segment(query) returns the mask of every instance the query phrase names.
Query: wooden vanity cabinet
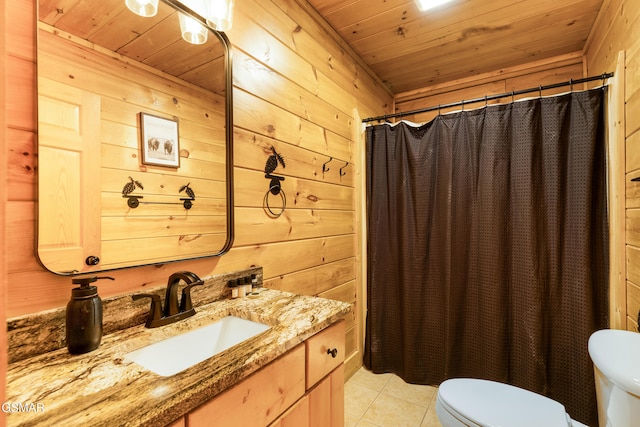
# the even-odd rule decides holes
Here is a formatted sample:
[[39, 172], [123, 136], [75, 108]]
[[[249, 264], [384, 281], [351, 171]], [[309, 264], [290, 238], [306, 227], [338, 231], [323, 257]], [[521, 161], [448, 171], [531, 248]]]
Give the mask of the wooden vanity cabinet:
[[309, 427], [344, 427], [344, 365], [342, 364], [319, 383], [308, 393], [309, 403]]
[[186, 415], [186, 419], [188, 427], [213, 426], [228, 426], [313, 427], [342, 427], [344, 423], [344, 379], [345, 333], [344, 321], [340, 321], [310, 338], [238, 384]]

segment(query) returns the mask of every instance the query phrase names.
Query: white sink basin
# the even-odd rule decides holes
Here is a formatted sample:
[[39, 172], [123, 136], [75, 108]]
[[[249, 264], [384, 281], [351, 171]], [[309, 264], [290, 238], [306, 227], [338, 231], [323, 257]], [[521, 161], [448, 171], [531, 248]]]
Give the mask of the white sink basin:
[[269, 329], [267, 325], [233, 316], [227, 316], [209, 325], [189, 331], [125, 354], [125, 359], [130, 360], [157, 374], [165, 377], [174, 375], [186, 369]]

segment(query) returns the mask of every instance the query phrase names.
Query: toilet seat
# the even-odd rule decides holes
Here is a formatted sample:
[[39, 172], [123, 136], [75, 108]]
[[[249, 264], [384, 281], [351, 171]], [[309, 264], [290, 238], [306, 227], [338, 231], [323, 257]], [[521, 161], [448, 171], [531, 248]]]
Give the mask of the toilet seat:
[[437, 405], [438, 415], [445, 426], [444, 418], [451, 420], [455, 419], [458, 423], [452, 425], [462, 425], [474, 427], [564, 427], [571, 426], [572, 422], [563, 405], [551, 399], [523, 389], [502, 383], [478, 379], [459, 378], [445, 381], [440, 385], [437, 398]]

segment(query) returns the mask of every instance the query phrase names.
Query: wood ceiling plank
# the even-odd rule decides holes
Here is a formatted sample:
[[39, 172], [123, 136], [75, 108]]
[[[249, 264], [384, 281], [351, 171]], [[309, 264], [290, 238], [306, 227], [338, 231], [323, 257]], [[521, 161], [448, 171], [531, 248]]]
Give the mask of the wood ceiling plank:
[[[392, 22], [390, 18], [397, 15], [407, 14], [407, 18], [418, 19], [421, 15], [414, 0], [357, 0], [349, 2], [342, 2], [339, 7], [335, 7], [330, 10], [320, 11], [324, 18], [340, 33], [350, 33], [356, 29], [360, 24], [369, 21], [373, 21], [379, 24]], [[471, 0], [456, 0], [459, 2], [469, 1]], [[311, 2], [315, 5], [316, 1]]]
[[506, 68], [554, 56], [572, 53], [583, 49], [604, 0], [459, 0], [446, 7], [420, 14], [413, 0], [356, 0], [345, 2], [334, 0], [308, 0], [382, 80], [391, 86], [394, 92], [415, 90], [430, 84], [468, 77], [474, 73]]
[[534, 61], [528, 63], [524, 65], [519, 65], [512, 67], [506, 67], [486, 73], [478, 74], [470, 77], [450, 81], [414, 90], [399, 93], [395, 96], [396, 104], [406, 103], [438, 94], [469, 87], [471, 85], [479, 85], [499, 79], [516, 79], [523, 75], [536, 74], [550, 69], [571, 68], [578, 65], [582, 70], [582, 51], [577, 51], [572, 53]]
[[[324, 16], [327, 16], [338, 11], [342, 9], [346, 6], [359, 1], [357, 0], [352, 0], [348, 1], [342, 0], [315, 0], [311, 3], [313, 3], [314, 8]], [[401, 1], [407, 1], [403, 0]]]
[[392, 90], [396, 93], [471, 76], [501, 68], [512, 66], [581, 50], [584, 42], [570, 33], [581, 33], [585, 29], [574, 25], [565, 28], [564, 34], [568, 37], [558, 37], [546, 41], [542, 44], [532, 39], [530, 33], [525, 33], [509, 37], [509, 44], [489, 40], [483, 43], [464, 50], [449, 52], [446, 47], [431, 49], [430, 55], [434, 60], [416, 55], [408, 55], [402, 58], [390, 60], [384, 63], [374, 65], [373, 68], [383, 80], [392, 85]]
[[509, 7], [490, 15], [491, 19], [487, 17], [462, 21], [458, 24], [448, 26], [439, 30], [429, 31], [416, 26], [416, 23], [409, 23], [400, 31], [396, 28], [393, 33], [381, 34], [358, 41], [352, 44], [366, 62], [372, 64], [397, 56], [414, 52], [418, 53], [430, 48], [444, 44], [448, 44], [451, 50], [463, 50], [467, 49], [466, 43], [473, 39], [499, 34], [509, 35], [529, 32], [533, 29], [539, 30], [531, 36], [537, 39], [553, 38], [557, 37], [557, 33], [562, 31], [562, 22], [572, 18], [583, 19], [586, 14], [591, 20], [584, 36], [586, 38], [595, 18], [597, 10], [583, 8], [577, 10], [574, 3], [567, 5], [563, 4], [550, 10], [531, 8], [526, 11], [521, 11], [522, 5], [518, 7]]
[[[535, 38], [535, 33], [541, 30], [535, 29], [522, 33], [512, 33], [505, 37], [487, 36], [476, 40], [467, 44], [465, 49], [457, 50], [447, 44], [430, 48], [428, 52], [422, 55], [407, 54], [399, 58], [392, 58], [372, 66], [383, 80], [391, 80], [411, 74], [420, 69], [424, 71], [426, 66], [429, 73], [434, 76], [445, 73], [445, 69], [454, 69], [461, 70], [466, 68], [470, 71], [487, 68], [477, 64], [486, 64], [494, 68], [502, 68], [507, 64], [512, 66], [516, 62], [524, 63], [536, 59], [554, 56], [548, 51], [552, 49], [565, 48], [567, 53], [581, 50], [585, 39], [580, 37], [588, 28], [588, 23], [585, 19], [581, 24], [577, 22], [570, 26], [564, 25], [555, 25], [564, 29], [554, 37], [543, 40]], [[554, 28], [548, 31], [556, 31]]]

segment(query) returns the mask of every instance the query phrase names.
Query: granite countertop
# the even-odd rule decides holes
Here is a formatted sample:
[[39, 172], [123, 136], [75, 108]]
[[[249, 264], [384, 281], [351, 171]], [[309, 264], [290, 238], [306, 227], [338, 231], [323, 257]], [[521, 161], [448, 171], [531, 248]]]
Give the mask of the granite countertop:
[[[223, 300], [196, 307], [197, 315], [164, 327], [149, 329], [142, 325], [129, 328], [104, 336], [100, 347], [95, 351], [81, 355], [70, 355], [65, 348], [15, 362], [8, 366], [6, 403], [21, 404], [26, 411], [8, 413], [7, 426], [156, 426], [168, 424], [237, 383], [316, 333], [344, 317], [350, 310], [349, 304], [324, 298], [305, 296], [274, 290], [266, 290], [258, 297]], [[267, 324], [272, 327], [265, 332], [171, 377], [162, 377], [123, 357], [131, 351], [191, 329], [208, 324], [227, 315], [233, 315]]]

